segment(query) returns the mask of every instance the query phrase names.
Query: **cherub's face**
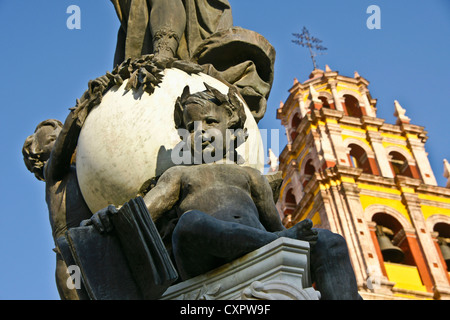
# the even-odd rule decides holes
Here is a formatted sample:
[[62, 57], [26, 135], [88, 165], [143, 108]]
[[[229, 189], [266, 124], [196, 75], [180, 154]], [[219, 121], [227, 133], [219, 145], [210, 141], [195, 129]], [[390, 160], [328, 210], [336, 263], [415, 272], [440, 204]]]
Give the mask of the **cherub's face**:
[[40, 128], [34, 133], [34, 137], [31, 148], [34, 154], [39, 155], [44, 158], [48, 158], [56, 140], [62, 128], [55, 128], [50, 125], [45, 125]]
[[[191, 150], [195, 150], [195, 143], [201, 144], [202, 153], [214, 156], [216, 152], [221, 152], [224, 157], [226, 150], [226, 143], [227, 131], [230, 118], [226, 109], [210, 102], [206, 107], [195, 103], [186, 105], [183, 118], [186, 128], [190, 132], [191, 138]], [[223, 150], [218, 150], [220, 148]]]
[[36, 177], [40, 180], [44, 180], [43, 171], [46, 162], [49, 158], [57, 137], [62, 129], [59, 127], [56, 128], [51, 125], [45, 125], [36, 130], [34, 134], [28, 137], [24, 145], [24, 157], [26, 157], [26, 164], [28, 169], [35, 174]]

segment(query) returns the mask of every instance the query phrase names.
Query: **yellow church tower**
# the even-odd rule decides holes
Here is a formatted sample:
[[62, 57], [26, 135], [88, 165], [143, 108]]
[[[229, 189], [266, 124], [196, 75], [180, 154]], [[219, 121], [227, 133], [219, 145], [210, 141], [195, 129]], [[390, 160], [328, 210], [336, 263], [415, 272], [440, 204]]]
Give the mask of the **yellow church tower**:
[[[284, 223], [288, 227], [303, 219], [310, 218], [316, 227], [328, 229], [342, 235], [347, 241], [360, 292], [364, 299], [450, 299], [450, 180], [446, 187], [438, 186], [425, 149], [427, 134], [423, 127], [411, 124], [404, 109], [398, 101], [394, 101], [394, 114], [397, 119], [396, 124], [389, 124], [377, 117], [377, 100], [371, 97], [368, 87], [369, 82], [356, 72], [353, 78], [344, 76], [326, 66], [326, 71], [315, 69], [304, 83], [295, 80], [285, 103], [281, 103], [276, 115], [286, 129], [288, 143], [279, 156], [279, 169], [283, 174], [284, 180], [277, 205]], [[450, 177], [450, 166], [445, 172], [446, 177]], [[449, 164], [444, 160], [445, 169]]]

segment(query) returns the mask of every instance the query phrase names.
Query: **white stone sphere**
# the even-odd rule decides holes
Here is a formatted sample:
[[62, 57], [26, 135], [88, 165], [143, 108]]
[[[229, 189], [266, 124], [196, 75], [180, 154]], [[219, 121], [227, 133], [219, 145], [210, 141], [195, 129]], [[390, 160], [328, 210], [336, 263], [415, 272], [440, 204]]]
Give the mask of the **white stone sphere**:
[[[79, 137], [76, 157], [77, 175], [82, 195], [93, 213], [111, 204], [120, 206], [136, 196], [143, 184], [150, 179], [160, 175], [172, 165], [171, 150], [181, 141], [174, 122], [174, 108], [176, 100], [182, 93], [185, 86], [189, 85], [191, 94], [205, 90], [204, 81], [226, 95], [229, 89], [227, 85], [203, 73], [190, 75], [182, 70], [172, 68], [164, 70], [164, 79], [151, 95], [141, 90], [125, 90], [126, 81], [121, 87], [115, 86], [105, 94], [100, 104], [92, 109], [85, 121]], [[244, 103], [247, 119], [245, 125], [249, 134], [247, 141], [237, 149], [245, 161], [243, 165], [251, 166], [263, 172], [264, 168], [264, 155], [262, 139], [256, 123], [249, 109]]]

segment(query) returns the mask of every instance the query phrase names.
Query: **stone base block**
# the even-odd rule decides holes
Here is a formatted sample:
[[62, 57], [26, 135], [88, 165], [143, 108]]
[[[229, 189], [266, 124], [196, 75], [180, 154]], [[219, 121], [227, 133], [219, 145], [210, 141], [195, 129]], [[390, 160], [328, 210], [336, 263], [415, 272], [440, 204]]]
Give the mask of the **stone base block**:
[[280, 238], [271, 243], [234, 261], [207, 273], [169, 287], [161, 299], [166, 300], [251, 300], [257, 299], [266, 300], [320, 300], [320, 293], [311, 287], [309, 263], [309, 243], [287, 238]]

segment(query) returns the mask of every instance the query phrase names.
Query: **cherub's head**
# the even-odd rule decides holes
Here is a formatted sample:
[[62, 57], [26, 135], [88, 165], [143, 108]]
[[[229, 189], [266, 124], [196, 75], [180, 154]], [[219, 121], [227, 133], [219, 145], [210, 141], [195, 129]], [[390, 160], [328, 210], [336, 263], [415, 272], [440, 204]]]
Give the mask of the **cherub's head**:
[[30, 172], [34, 173], [37, 179], [44, 181], [44, 175], [43, 171], [45, 164], [49, 158], [52, 149], [62, 127], [62, 123], [57, 120], [52, 119], [43, 121], [37, 125], [34, 134], [27, 137], [22, 149], [25, 165]]
[[228, 153], [233, 152], [233, 160], [236, 148], [246, 140], [247, 136], [244, 126], [246, 119], [244, 107], [239, 98], [236, 87], [231, 87], [227, 95], [222, 94], [221, 92], [205, 83], [206, 90], [204, 91], [191, 94], [188, 86], [186, 86], [181, 96], [177, 99], [174, 116], [175, 124], [177, 129], [184, 129], [188, 131], [191, 137], [191, 151], [194, 153], [196, 141], [200, 141], [202, 153], [208, 152], [214, 155], [219, 148], [221, 148], [221, 157], [226, 157]]

